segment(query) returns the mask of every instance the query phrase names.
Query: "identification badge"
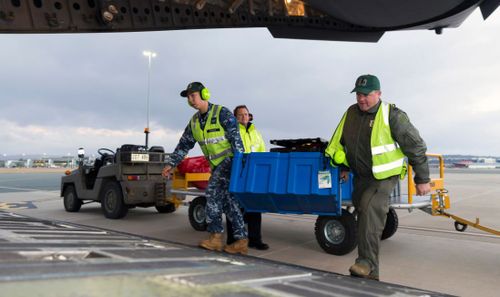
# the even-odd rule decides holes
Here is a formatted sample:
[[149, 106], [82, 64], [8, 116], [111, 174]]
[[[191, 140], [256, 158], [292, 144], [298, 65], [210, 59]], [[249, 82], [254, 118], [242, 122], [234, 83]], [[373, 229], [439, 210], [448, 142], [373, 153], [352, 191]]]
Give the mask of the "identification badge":
[[319, 189], [332, 188], [332, 182], [331, 175], [330, 171], [318, 171], [318, 187]]

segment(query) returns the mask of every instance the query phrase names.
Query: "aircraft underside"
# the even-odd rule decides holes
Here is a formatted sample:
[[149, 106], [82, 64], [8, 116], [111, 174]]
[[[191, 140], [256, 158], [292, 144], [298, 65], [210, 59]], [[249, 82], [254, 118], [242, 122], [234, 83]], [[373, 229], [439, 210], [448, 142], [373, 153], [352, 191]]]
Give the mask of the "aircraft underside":
[[193, 29], [208, 28], [229, 28], [266, 27], [275, 38], [287, 38], [371, 42], [377, 42], [386, 31], [417, 29], [435, 30], [439, 34], [445, 28], [457, 27], [479, 6], [485, 19], [499, 6], [500, 0], [415, 0], [411, 1], [389, 0], [373, 0], [369, 1], [353, 0], [225, 0], [26, 0], [0, 0], [0, 33], [62, 33], [119, 32]]

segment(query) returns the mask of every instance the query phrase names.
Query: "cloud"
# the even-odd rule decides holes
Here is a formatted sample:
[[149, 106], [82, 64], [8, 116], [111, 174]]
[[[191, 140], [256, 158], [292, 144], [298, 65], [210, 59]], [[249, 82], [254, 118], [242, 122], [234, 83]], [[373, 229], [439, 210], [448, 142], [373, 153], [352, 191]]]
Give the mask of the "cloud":
[[[150, 98], [151, 140], [172, 149], [194, 111], [178, 94], [191, 81], [202, 81], [211, 90], [213, 102], [232, 108], [245, 103], [255, 116], [255, 123], [266, 139], [317, 137], [329, 139], [343, 113], [356, 100], [351, 92], [356, 76], [366, 73], [376, 74], [382, 81], [383, 99], [395, 104], [406, 112], [434, 152], [500, 155], [499, 131], [500, 121], [497, 117], [500, 103], [496, 96], [500, 91], [498, 80], [500, 41], [497, 37], [500, 27], [500, 19], [495, 13], [485, 22], [477, 11], [458, 28], [445, 30], [441, 36], [429, 31], [388, 32], [377, 44], [277, 39], [273, 39], [266, 29], [229, 29], [99, 34], [0, 35], [2, 56], [0, 105], [4, 125], [0, 133], [2, 146], [17, 153], [26, 150], [64, 153], [80, 146], [96, 148], [104, 146], [116, 147], [124, 143], [143, 143], [147, 111], [147, 59], [141, 54], [144, 49], [155, 50], [159, 55], [152, 60]], [[27, 127], [42, 129], [37, 134]]]
[[[0, 120], [0, 124], [3, 128], [0, 132], [0, 143], [3, 144], [0, 153], [10, 155], [23, 153], [36, 154], [65, 154], [69, 153], [74, 155], [79, 147], [84, 147], [88, 153], [96, 153], [97, 149], [102, 147], [114, 150], [124, 144], [144, 144], [145, 140], [142, 130], [122, 129], [105, 129], [81, 126], [83, 127], [78, 127], [27, 125], [23, 125], [19, 123], [5, 120]], [[181, 130], [173, 130], [161, 126], [153, 121], [151, 127], [155, 127], [150, 135], [150, 146], [157, 145], [164, 146], [166, 152], [173, 151], [174, 148], [183, 131]]]

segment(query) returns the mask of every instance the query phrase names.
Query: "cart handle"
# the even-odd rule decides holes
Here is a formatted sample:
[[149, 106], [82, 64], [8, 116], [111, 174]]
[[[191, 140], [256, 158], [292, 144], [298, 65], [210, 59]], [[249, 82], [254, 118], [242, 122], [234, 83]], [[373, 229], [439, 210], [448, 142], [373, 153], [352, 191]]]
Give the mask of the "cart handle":
[[[444, 158], [442, 154], [435, 154], [427, 153], [426, 156], [439, 159], [439, 178], [431, 179], [430, 183], [431, 187], [431, 191], [444, 190]], [[411, 166], [412, 165], [408, 165], [408, 203], [412, 205], [413, 196], [416, 192], [415, 184], [413, 178], [413, 170]]]

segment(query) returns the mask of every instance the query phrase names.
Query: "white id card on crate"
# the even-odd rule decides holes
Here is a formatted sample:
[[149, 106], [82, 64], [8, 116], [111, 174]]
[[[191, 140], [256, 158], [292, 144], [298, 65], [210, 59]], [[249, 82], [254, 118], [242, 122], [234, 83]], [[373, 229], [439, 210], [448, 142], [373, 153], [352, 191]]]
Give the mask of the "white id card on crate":
[[332, 180], [330, 171], [318, 171], [318, 185], [319, 189], [332, 188]]

